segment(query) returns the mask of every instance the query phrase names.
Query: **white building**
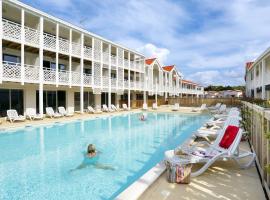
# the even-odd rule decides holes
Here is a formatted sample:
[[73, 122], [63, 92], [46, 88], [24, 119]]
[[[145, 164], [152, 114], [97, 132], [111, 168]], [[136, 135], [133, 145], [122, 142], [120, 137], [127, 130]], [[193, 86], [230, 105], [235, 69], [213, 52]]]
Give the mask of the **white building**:
[[[182, 88], [181, 77], [174, 66], [172, 70], [167, 70], [161, 67], [157, 59], [153, 59], [152, 63], [145, 59], [145, 56], [140, 53], [120, 45], [54, 17], [20, 2], [13, 0], [0, 0], [0, 31], [0, 54], [4, 55], [0, 57], [0, 114], [2, 117], [7, 109], [16, 108], [22, 115], [27, 107], [35, 108], [38, 112], [43, 113], [46, 107], [50, 106], [56, 109], [59, 105], [83, 113], [85, 108], [89, 105], [115, 104], [117, 105], [120, 99], [127, 101], [129, 108], [131, 105], [131, 100], [135, 100], [142, 96], [145, 103], [148, 95], [156, 95], [156, 98], [165, 98], [169, 96], [178, 96], [182, 93], [187, 93], [186, 88]], [[194, 87], [189, 91], [193, 94], [198, 96], [203, 94], [203, 87]]]
[[270, 52], [270, 48], [269, 48], [259, 56], [254, 62], [250, 62], [246, 63], [246, 73], [245, 77], [246, 83], [246, 96], [248, 97], [264, 99], [270, 99]]

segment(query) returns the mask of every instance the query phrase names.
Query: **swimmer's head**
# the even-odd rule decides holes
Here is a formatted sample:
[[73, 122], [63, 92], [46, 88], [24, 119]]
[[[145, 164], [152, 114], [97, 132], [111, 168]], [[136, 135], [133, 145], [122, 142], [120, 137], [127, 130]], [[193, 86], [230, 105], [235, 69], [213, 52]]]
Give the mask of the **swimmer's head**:
[[93, 144], [89, 144], [87, 149], [87, 153], [91, 154], [89, 153], [95, 153], [96, 151], [95, 145]]

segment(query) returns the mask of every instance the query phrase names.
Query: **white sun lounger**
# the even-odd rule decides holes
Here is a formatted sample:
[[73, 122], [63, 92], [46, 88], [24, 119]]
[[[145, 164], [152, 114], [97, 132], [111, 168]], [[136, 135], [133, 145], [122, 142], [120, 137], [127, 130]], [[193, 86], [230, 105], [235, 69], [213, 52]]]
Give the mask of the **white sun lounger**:
[[116, 111], [116, 112], [120, 110], [113, 104], [111, 104], [111, 107], [112, 111]]
[[221, 104], [222, 103], [218, 103], [214, 106], [211, 106], [207, 108], [210, 110], [218, 110], [220, 108]]
[[[197, 144], [190, 147], [183, 147], [182, 150], [186, 155], [175, 155], [174, 150], [170, 150], [165, 152], [165, 160], [173, 164], [188, 164], [205, 163], [200, 169], [195, 172], [191, 173], [191, 176], [194, 177], [198, 176], [205, 172], [214, 162], [218, 160], [222, 160], [225, 158], [230, 159], [234, 159], [238, 163], [241, 168], [246, 168], [251, 166], [255, 158], [255, 154], [251, 152], [247, 151], [240, 150], [239, 147], [242, 135], [242, 130], [239, 128], [238, 132], [231, 145], [226, 149], [220, 146], [220, 142], [223, 137], [218, 137], [213, 144], [211, 144], [204, 142], [197, 143]], [[251, 160], [247, 164], [243, 165], [240, 164], [239, 160], [246, 157], [251, 157]], [[198, 146], [203, 144], [206, 145], [206, 148], [198, 147]]]
[[124, 111], [128, 111], [129, 109], [126, 104], [122, 104], [122, 107]]
[[153, 103], [152, 108], [153, 110], [157, 110], [158, 108], [157, 103]]
[[61, 115], [64, 116], [70, 117], [74, 115], [74, 113], [72, 112], [67, 112], [65, 108], [61, 106], [62, 107], [58, 107], [58, 110]]
[[201, 107], [192, 109], [192, 112], [201, 112], [207, 110], [206, 104], [202, 104]]
[[46, 114], [51, 118], [57, 118], [62, 117], [62, 115], [56, 112], [55, 113], [52, 107], [46, 107]]
[[175, 104], [172, 109], [172, 111], [178, 111], [180, 108], [179, 103], [175, 103]]
[[226, 105], [224, 104], [222, 104], [218, 110], [211, 111], [212, 114], [225, 114], [227, 110], [226, 109]]
[[144, 111], [148, 110], [148, 106], [147, 103], [143, 103], [143, 107], [142, 110], [146, 110]]
[[18, 115], [17, 111], [13, 109], [9, 110], [7, 110], [7, 119], [12, 123], [16, 121], [25, 121], [26, 118], [24, 116], [20, 115]]
[[87, 109], [87, 110], [88, 113], [99, 114], [103, 112], [99, 109], [100, 110], [95, 110], [92, 106], [88, 106]]
[[26, 108], [26, 117], [30, 119], [30, 120], [34, 120], [37, 119], [38, 120], [43, 119], [43, 116], [41, 114], [37, 114], [35, 109], [33, 108]]
[[102, 111], [105, 112], [110, 112], [110, 111], [106, 104], [103, 104], [102, 107]]

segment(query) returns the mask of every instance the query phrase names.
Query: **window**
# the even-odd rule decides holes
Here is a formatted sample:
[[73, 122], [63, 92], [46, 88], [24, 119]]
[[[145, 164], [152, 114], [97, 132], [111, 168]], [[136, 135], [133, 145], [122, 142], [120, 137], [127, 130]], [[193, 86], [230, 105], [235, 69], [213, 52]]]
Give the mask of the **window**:
[[[58, 108], [60, 106], [66, 107], [66, 92], [64, 91], [60, 91], [60, 90], [58, 91], [43, 91], [43, 110], [44, 114], [46, 111], [46, 107], [52, 107], [56, 112]], [[38, 113], [39, 111], [39, 91], [36, 91], [36, 109]]]
[[[56, 63], [44, 60], [43, 63], [43, 67], [48, 69], [52, 69], [56, 70]], [[66, 70], [66, 65], [62, 64], [58, 64], [58, 67], [59, 71], [63, 71]]]
[[259, 76], [259, 66], [257, 66], [256, 69], [256, 76]]
[[24, 103], [23, 94], [23, 90], [14, 90], [4, 89], [0, 89], [0, 116], [2, 117], [6, 116], [6, 111], [9, 109], [15, 109], [17, 110], [19, 114], [23, 114], [24, 110]]
[[91, 68], [84, 68], [84, 73], [89, 75], [93, 73], [92, 72]]
[[75, 92], [74, 95], [74, 102], [75, 106], [73, 107], [75, 107], [75, 111], [79, 111], [80, 109], [80, 93], [79, 92]]
[[18, 56], [7, 54], [3, 54], [3, 61], [8, 62], [16, 63], [20, 63], [20, 57]]
[[116, 78], [116, 74], [115, 73], [111, 73], [111, 78]]
[[252, 69], [251, 71], [251, 75], [250, 73], [251, 79], [252, 81], [254, 77], [254, 73]]

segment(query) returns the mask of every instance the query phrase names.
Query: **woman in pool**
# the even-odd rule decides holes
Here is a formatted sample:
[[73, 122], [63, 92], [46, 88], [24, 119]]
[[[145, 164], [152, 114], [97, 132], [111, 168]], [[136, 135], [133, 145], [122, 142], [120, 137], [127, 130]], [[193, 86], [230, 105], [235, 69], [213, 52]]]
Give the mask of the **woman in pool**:
[[99, 156], [100, 152], [97, 151], [94, 144], [89, 144], [88, 146], [86, 155], [84, 155], [84, 159], [82, 163], [76, 168], [69, 171], [73, 171], [85, 168], [89, 166], [93, 166], [98, 169], [111, 170], [116, 170], [113, 167], [101, 164], [102, 163], [98, 163]]
[[142, 121], [146, 121], [147, 117], [147, 116], [144, 112], [140, 117], [141, 122]]

